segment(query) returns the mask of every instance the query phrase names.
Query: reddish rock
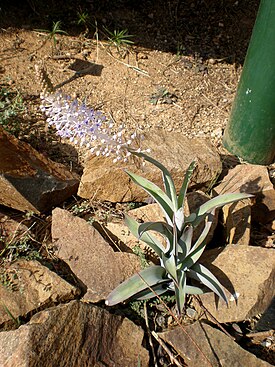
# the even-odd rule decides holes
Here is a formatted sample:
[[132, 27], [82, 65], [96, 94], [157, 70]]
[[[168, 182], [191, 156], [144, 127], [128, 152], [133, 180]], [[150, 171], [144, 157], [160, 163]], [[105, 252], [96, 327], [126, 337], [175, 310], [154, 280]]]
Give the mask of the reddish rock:
[[[200, 297], [206, 309], [221, 323], [240, 321], [253, 317], [260, 313], [262, 313], [267, 309], [275, 295], [275, 250], [251, 246], [228, 245], [225, 249], [214, 249], [205, 252], [200, 260], [218, 279], [224, 287], [229, 301], [228, 307], [224, 301], [218, 299], [212, 292], [201, 295]], [[210, 319], [209, 315], [204, 313], [199, 304], [195, 304], [196, 310], [200, 313], [203, 318], [206, 317]]]
[[241, 348], [236, 342], [219, 330], [205, 323], [197, 322], [191, 325], [184, 326], [184, 330], [178, 326], [173, 330], [158, 334], [158, 336], [171, 346], [181, 356], [188, 367], [218, 367], [222, 366], [227, 367], [272, 367], [269, 363], [257, 358], [256, 356]]
[[52, 237], [57, 250], [57, 255], [67, 263], [73, 272], [84, 286], [82, 290], [86, 291], [84, 299], [94, 302], [104, 300], [113, 289], [123, 281], [131, 276], [140, 270], [140, 260], [136, 255], [129, 253], [115, 252], [112, 248], [103, 238], [97, 230], [83, 219], [74, 216], [65, 210], [57, 208], [53, 211], [52, 222]]
[[46, 267], [34, 260], [30, 261], [21, 259], [11, 264], [0, 268], [0, 298], [1, 302], [0, 313], [0, 324], [10, 324], [14, 323], [10, 315], [16, 319], [21, 316], [25, 316], [30, 312], [38, 309], [42, 307], [49, 307], [53, 305], [57, 302], [64, 302], [74, 299], [80, 292], [78, 289], [68, 283]]
[[54, 162], [46, 158], [34, 149], [28, 144], [21, 141], [6, 132], [0, 126], [0, 204], [22, 211], [32, 211], [36, 213], [47, 211], [72, 195], [76, 193], [79, 183], [78, 177], [66, 170], [63, 165]]
[[222, 181], [214, 190], [218, 194], [223, 194], [233, 192], [242, 192], [255, 195], [254, 204], [252, 207], [252, 219], [264, 224], [270, 222], [275, 219], [275, 188], [270, 180], [267, 168], [265, 166], [248, 164], [242, 164], [235, 167], [226, 175]]
[[[207, 188], [216, 178], [220, 174], [222, 167], [219, 155], [215, 149], [209, 142], [204, 139], [189, 139], [177, 133], [169, 133], [160, 129], [145, 135], [142, 141], [142, 148], [151, 150], [150, 155], [164, 165], [171, 173], [177, 189], [181, 187], [185, 172], [192, 160], [197, 159], [197, 166], [191, 180], [190, 187], [197, 188], [202, 187]], [[144, 167], [139, 160], [135, 159], [138, 164], [132, 162], [124, 163], [113, 163], [111, 159], [93, 156], [86, 162], [78, 193], [82, 198], [95, 198], [114, 202], [143, 201], [148, 198], [148, 194], [132, 182], [127, 174], [123, 172], [124, 168], [143, 176], [162, 187], [162, 179], [160, 170], [151, 164], [146, 162]]]
[[5, 367], [82, 367], [86, 366], [95, 367], [137, 367], [139, 363], [143, 367], [148, 367], [149, 363], [148, 351], [143, 348], [141, 344], [143, 339], [143, 330], [127, 319], [111, 314], [107, 311], [95, 306], [77, 301], [73, 301], [67, 304], [58, 306], [38, 313], [31, 318], [30, 322], [12, 331], [5, 331], [0, 333], [0, 366]]
[[235, 244], [248, 246], [250, 242], [251, 224], [251, 199], [244, 199], [237, 202], [223, 206], [222, 208], [224, 225], [225, 229], [226, 238], [226, 242], [230, 244]]

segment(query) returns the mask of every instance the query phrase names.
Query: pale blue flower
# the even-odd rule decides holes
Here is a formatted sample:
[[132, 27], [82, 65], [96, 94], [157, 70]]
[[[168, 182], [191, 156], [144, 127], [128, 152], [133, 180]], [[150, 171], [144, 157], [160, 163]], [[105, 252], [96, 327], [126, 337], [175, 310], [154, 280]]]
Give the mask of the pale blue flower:
[[107, 120], [107, 118], [99, 111], [89, 108], [84, 104], [60, 92], [51, 94], [46, 94], [41, 96], [41, 110], [46, 114], [48, 123], [56, 128], [57, 133], [60, 137], [69, 139], [72, 142], [88, 148], [97, 155], [110, 156], [114, 156], [114, 162], [118, 161], [122, 159], [126, 161], [131, 154], [127, 148], [133, 149], [132, 145], [136, 137], [136, 133], [132, 134], [129, 138], [125, 136], [125, 128], [121, 125], [116, 131], [112, 122]]

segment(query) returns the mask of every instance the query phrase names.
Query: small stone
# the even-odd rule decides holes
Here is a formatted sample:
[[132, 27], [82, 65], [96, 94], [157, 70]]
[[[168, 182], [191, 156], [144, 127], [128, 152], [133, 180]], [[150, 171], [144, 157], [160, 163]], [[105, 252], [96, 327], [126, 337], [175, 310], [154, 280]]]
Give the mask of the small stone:
[[194, 319], [196, 317], [197, 313], [197, 312], [196, 310], [189, 307], [186, 309], [186, 314], [189, 318]]

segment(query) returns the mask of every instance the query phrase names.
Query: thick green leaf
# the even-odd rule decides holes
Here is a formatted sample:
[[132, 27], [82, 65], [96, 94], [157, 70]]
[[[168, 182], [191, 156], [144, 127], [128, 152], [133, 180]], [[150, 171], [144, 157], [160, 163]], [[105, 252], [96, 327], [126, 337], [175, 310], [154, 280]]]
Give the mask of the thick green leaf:
[[170, 256], [167, 256], [163, 254], [161, 260], [162, 258], [163, 268], [164, 266], [166, 270], [175, 281], [177, 281], [177, 271], [176, 267], [175, 258], [173, 254], [173, 253], [170, 252]]
[[194, 264], [191, 269], [189, 269], [188, 273], [188, 277], [198, 280], [210, 289], [215, 293], [227, 303], [228, 303], [228, 301], [225, 293], [222, 286], [218, 280], [206, 267], [201, 264]]
[[[167, 283], [159, 284], [146, 289], [143, 291], [135, 295], [134, 298], [136, 300], [146, 300], [154, 297], [159, 296], [165, 293], [169, 290], [169, 285], [168, 281]], [[172, 281], [170, 278], [170, 282]]]
[[204, 292], [201, 288], [193, 286], [186, 285], [185, 290], [186, 290], [186, 294], [199, 295], [204, 293]]
[[206, 244], [205, 242], [204, 242], [207, 235], [208, 234], [212, 224], [214, 216], [214, 210], [213, 211], [207, 215], [208, 220], [207, 221], [205, 226], [204, 229], [188, 254], [182, 261], [179, 265], [178, 267], [181, 269], [189, 268], [198, 261], [204, 251]]
[[175, 283], [175, 289], [176, 303], [178, 310], [178, 314], [180, 315], [183, 309], [185, 303], [186, 293], [186, 273], [183, 271], [178, 271], [178, 281], [176, 285]]
[[151, 163], [157, 167], [162, 171], [162, 175], [165, 189], [167, 195], [171, 200], [173, 204], [173, 208], [175, 212], [178, 208], [177, 207], [177, 198], [175, 186], [173, 180], [169, 171], [159, 162], [146, 154], [141, 152], [137, 152], [131, 149], [129, 151], [134, 155], [138, 156], [142, 158]]
[[195, 249], [200, 246], [202, 242], [206, 239], [206, 237], [208, 234], [210, 230], [213, 223], [215, 211], [215, 209], [214, 208], [211, 212], [206, 215], [207, 220], [203, 230], [200, 235], [195, 244], [193, 245], [192, 250], [192, 252], [194, 248]]
[[140, 224], [138, 230], [139, 236], [142, 236], [145, 232], [150, 231], [154, 231], [158, 233], [172, 241], [173, 236], [172, 231], [172, 227], [167, 224], [168, 223], [162, 222], [147, 222]]
[[224, 205], [228, 204], [247, 198], [253, 197], [253, 195], [242, 193], [231, 193], [229, 194], [219, 195], [203, 204], [199, 207], [196, 213], [196, 216], [191, 218], [190, 220], [191, 216], [187, 219], [187, 221], [192, 223], [193, 226], [197, 226], [205, 217], [207, 214], [211, 212], [215, 209]]
[[180, 269], [186, 271], [186, 270], [191, 268], [198, 260], [202, 254], [204, 250], [206, 245], [205, 242], [203, 242], [195, 249], [190, 252], [178, 265], [178, 269]]
[[175, 215], [174, 220], [178, 231], [181, 233], [182, 229], [183, 229], [185, 216], [184, 217], [184, 212], [182, 207], [181, 207], [176, 211]]
[[133, 235], [138, 239], [139, 239], [144, 242], [154, 250], [159, 257], [161, 257], [162, 253], [166, 251], [164, 247], [159, 240], [155, 238], [155, 237], [148, 233], [144, 233], [140, 236], [139, 232], [139, 228], [140, 224], [133, 218], [127, 215], [125, 215], [125, 222], [127, 226]]
[[184, 259], [189, 253], [191, 248], [193, 233], [193, 227], [191, 226], [186, 226], [183, 231], [178, 241], [179, 248], [179, 252]]
[[170, 281], [166, 276], [166, 271], [163, 267], [159, 266], [151, 266], [143, 270], [126, 280], [113, 290], [108, 296], [105, 302], [107, 306], [112, 306], [128, 299], [138, 293], [142, 291], [150, 286], [151, 287], [158, 284]]
[[168, 223], [168, 224], [172, 225], [173, 211], [173, 205], [171, 199], [156, 185], [152, 182], [134, 173], [127, 170], [124, 171], [129, 175], [133, 182], [144, 189], [159, 205], [163, 211], [163, 212]]
[[178, 198], [178, 208], [183, 207], [185, 198], [189, 183], [195, 167], [196, 165], [196, 161], [192, 161], [187, 170], [180, 190]]

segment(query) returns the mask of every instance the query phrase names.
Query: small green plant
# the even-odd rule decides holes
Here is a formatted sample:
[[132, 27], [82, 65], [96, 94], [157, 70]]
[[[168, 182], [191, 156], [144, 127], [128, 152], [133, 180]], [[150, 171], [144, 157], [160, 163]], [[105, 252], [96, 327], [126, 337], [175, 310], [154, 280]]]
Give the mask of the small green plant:
[[86, 27], [87, 29], [89, 22], [90, 24], [90, 17], [88, 13], [86, 12], [77, 12], [77, 23], [78, 25], [82, 25]]
[[29, 260], [37, 259], [36, 260], [43, 258], [42, 257], [39, 251], [34, 246], [32, 238], [27, 234], [25, 234], [14, 242], [11, 242], [5, 243], [5, 239], [0, 237], [0, 244], [2, 249], [0, 252], [0, 264], [2, 259], [6, 258], [9, 262], [17, 260], [19, 258], [23, 258]]
[[152, 94], [152, 95], [150, 98], [150, 103], [154, 105], [157, 105], [158, 103], [165, 104], [172, 104], [177, 101], [177, 96], [169, 92], [166, 88], [162, 87], [159, 87], [156, 93]]
[[67, 35], [68, 33], [61, 29], [61, 26], [62, 22], [60, 21], [56, 21], [58, 22], [53, 22], [52, 29], [50, 30], [41, 29], [37, 29], [36, 31], [44, 33], [47, 33], [46, 40], [52, 40], [54, 49], [56, 49], [57, 41], [56, 35], [59, 34], [65, 34]]
[[[201, 294], [210, 290], [214, 292], [227, 303], [227, 298], [222, 286], [216, 277], [204, 266], [198, 262], [206, 246], [205, 239], [210, 229], [213, 220], [215, 209], [222, 206], [252, 196], [244, 193], [227, 194], [214, 197], [202, 205], [193, 213], [185, 217], [183, 207], [188, 185], [195, 167], [195, 162], [191, 163], [187, 171], [178, 196], [170, 173], [163, 165], [146, 154], [133, 151], [131, 153], [142, 158], [156, 166], [161, 170], [164, 184], [165, 192], [152, 182], [136, 174], [126, 170], [126, 172], [132, 180], [149, 194], [158, 204], [164, 213], [165, 221], [161, 222], [147, 222], [141, 224], [129, 216], [125, 216], [126, 223], [133, 235], [144, 242], [156, 252], [161, 264], [149, 266], [122, 283], [110, 293], [106, 300], [106, 304], [110, 306], [123, 302], [131, 298], [138, 300], [145, 300], [170, 291], [174, 292], [175, 296], [178, 315], [182, 313], [185, 302], [186, 294]], [[204, 220], [205, 226], [196, 242], [192, 243], [193, 230]], [[151, 231], [161, 234], [166, 241], [166, 247], [160, 241], [152, 235]], [[195, 280], [196, 286], [191, 282]]]
[[20, 119], [19, 117], [25, 109], [22, 97], [18, 91], [16, 92], [11, 91], [8, 87], [4, 85], [0, 85], [0, 125], [6, 130], [11, 133], [16, 135], [20, 130]]
[[139, 257], [142, 269], [143, 268], [144, 268], [148, 267], [149, 263], [147, 259], [146, 258], [145, 254], [139, 245], [135, 245], [132, 250], [134, 254], [135, 254]]
[[130, 46], [134, 44], [135, 43], [129, 39], [133, 37], [133, 35], [128, 34], [128, 30], [127, 29], [121, 30], [115, 30], [112, 32], [106, 28], [104, 28], [108, 34], [108, 38], [109, 42], [110, 45], [115, 47], [117, 50], [119, 54], [127, 52], [129, 47]]
[[76, 24], [80, 26], [84, 26], [85, 27], [85, 31], [83, 35], [85, 37], [87, 36], [89, 32], [89, 28], [91, 25], [91, 18], [88, 12], [84, 11], [80, 11], [78, 12], [77, 13], [77, 19]]
[[8, 315], [14, 323], [17, 328], [19, 328], [20, 327], [22, 323], [21, 322], [20, 317], [18, 317], [16, 318], [5, 304], [2, 305], [4, 310]]

